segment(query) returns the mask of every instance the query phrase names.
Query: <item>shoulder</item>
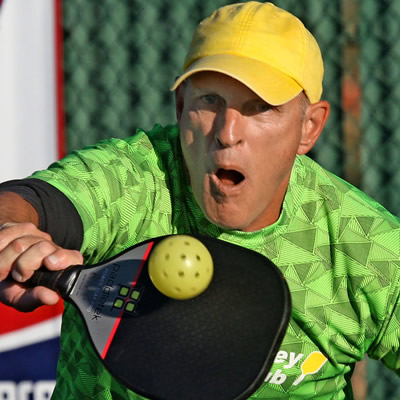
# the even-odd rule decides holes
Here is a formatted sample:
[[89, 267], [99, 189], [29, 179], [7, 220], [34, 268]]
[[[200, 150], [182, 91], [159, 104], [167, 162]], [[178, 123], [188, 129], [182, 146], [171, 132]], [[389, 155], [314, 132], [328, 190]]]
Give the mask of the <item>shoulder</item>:
[[168, 151], [176, 149], [179, 139], [179, 128], [175, 125], [162, 126], [157, 124], [150, 130], [146, 131], [142, 129], [138, 129], [135, 134], [125, 139], [120, 142], [116, 142], [116, 144], [122, 147], [126, 145], [134, 147], [142, 146], [148, 149], [156, 149], [160, 151]]
[[174, 125], [164, 126], [156, 124], [152, 129], [148, 131], [138, 128], [134, 134], [125, 138], [110, 138], [102, 140], [94, 145], [88, 146], [81, 150], [72, 152], [72, 154], [81, 154], [87, 157], [97, 154], [110, 155], [111, 158], [114, 154], [130, 156], [133, 152], [136, 158], [142, 155], [148, 156], [150, 152], [154, 151], [158, 152], [165, 151], [176, 151], [178, 143], [179, 133], [178, 127]]
[[155, 125], [153, 129], [149, 131], [139, 129], [131, 136], [124, 138], [110, 138], [102, 140], [93, 145], [87, 146], [82, 149], [72, 151], [65, 157], [61, 160], [52, 164], [46, 171], [38, 171], [35, 176], [43, 179], [47, 176], [60, 177], [64, 175], [77, 176], [81, 179], [86, 179], [93, 175], [103, 174], [124, 174], [129, 171], [136, 171], [153, 169], [157, 171], [157, 167], [165, 163], [159, 160], [161, 158], [168, 159], [168, 154], [179, 152], [178, 140], [179, 132], [177, 127], [173, 126], [163, 127], [159, 125]]
[[341, 218], [364, 218], [363, 221], [372, 224], [374, 219], [386, 222], [392, 229], [396, 228], [400, 228], [400, 219], [391, 213], [375, 200], [364, 192], [358, 188], [327, 170], [317, 163], [306, 156], [298, 156], [295, 162], [291, 182], [293, 189], [303, 193], [300, 197], [302, 204], [313, 201], [320, 205], [324, 205], [328, 213], [332, 215], [336, 215]]

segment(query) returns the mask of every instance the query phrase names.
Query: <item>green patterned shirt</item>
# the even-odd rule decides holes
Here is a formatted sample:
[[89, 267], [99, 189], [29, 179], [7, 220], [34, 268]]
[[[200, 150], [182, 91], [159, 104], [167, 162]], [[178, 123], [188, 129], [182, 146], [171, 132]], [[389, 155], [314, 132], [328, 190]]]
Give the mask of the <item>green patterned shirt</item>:
[[[67, 195], [75, 205], [83, 221], [84, 239], [81, 250], [87, 263], [94, 263], [112, 256], [138, 242], [160, 235], [182, 233], [198, 233], [220, 238], [257, 251], [269, 257], [283, 272], [291, 291], [293, 306], [292, 316], [288, 330], [269, 374], [252, 399], [337, 399], [352, 398], [350, 379], [355, 363], [367, 353], [372, 358], [381, 359], [390, 369], [399, 370], [400, 311], [398, 306], [400, 267], [400, 221], [363, 193], [327, 171], [305, 156], [297, 156], [279, 220], [274, 224], [256, 232], [226, 231], [210, 223], [204, 216], [196, 203], [184, 172], [178, 128], [155, 126], [151, 132], [139, 131], [127, 140], [112, 139], [71, 154], [45, 171], [37, 172], [34, 177], [48, 181]], [[85, 332], [83, 324], [74, 308], [66, 303], [63, 321], [57, 383], [52, 399], [139, 399], [143, 398], [125, 388], [110, 376], [94, 353]]]

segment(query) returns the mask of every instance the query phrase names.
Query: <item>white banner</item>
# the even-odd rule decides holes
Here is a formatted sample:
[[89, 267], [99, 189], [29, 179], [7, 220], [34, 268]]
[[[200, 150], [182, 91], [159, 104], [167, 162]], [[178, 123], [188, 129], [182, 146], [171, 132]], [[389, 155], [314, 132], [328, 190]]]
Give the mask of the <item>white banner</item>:
[[[63, 147], [58, 141], [63, 129], [62, 118], [58, 117], [62, 108], [62, 98], [60, 65], [62, 61], [60, 55], [61, 43], [58, 39], [60, 31], [60, 0], [0, 0], [0, 182], [12, 179], [24, 178], [36, 170], [45, 168], [51, 163], [60, 157]], [[0, 326], [0, 399], [21, 400], [40, 400], [49, 399], [55, 383], [57, 358], [59, 353], [59, 334], [63, 305], [61, 301], [56, 307], [41, 307], [31, 313], [21, 313], [0, 303], [0, 316], [3, 322]]]
[[56, 0], [2, 0], [0, 11], [0, 182], [11, 179], [22, 178], [36, 170], [45, 168], [58, 158], [57, 135], [56, 57], [55, 18]]

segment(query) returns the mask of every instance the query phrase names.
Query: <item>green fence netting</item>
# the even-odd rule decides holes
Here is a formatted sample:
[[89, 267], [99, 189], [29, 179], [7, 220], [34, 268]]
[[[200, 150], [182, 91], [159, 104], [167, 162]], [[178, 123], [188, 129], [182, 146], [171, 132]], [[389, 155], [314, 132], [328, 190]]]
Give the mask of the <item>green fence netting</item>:
[[[63, 2], [65, 94], [67, 149], [72, 150], [110, 136], [123, 137], [133, 134], [138, 127], [148, 129], [155, 123], [167, 124], [175, 122], [174, 97], [169, 88], [180, 69], [193, 31], [198, 22], [219, 7], [233, 2], [218, 0], [69, 0]], [[394, 213], [400, 216], [400, 107], [400, 0], [275, 0], [275, 4], [292, 12], [299, 17], [316, 37], [320, 45], [325, 62], [324, 92], [323, 97], [331, 103], [332, 109], [330, 118], [322, 136], [310, 155], [328, 169], [351, 182], [365, 191]], [[368, 360], [366, 369], [365, 396], [359, 390], [358, 399], [400, 399], [400, 380], [374, 361]]]

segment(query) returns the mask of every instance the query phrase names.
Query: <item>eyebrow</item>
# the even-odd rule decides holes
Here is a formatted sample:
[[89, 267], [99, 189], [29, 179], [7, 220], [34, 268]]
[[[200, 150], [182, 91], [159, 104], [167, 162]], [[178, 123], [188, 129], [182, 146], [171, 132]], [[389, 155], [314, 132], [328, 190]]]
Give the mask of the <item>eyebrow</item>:
[[[225, 99], [225, 97], [221, 94], [214, 88], [208, 87], [199, 87], [193, 84], [193, 81], [188, 78], [187, 81], [189, 86], [196, 96], [199, 96], [207, 94], [220, 96], [221, 98]], [[278, 108], [280, 106], [275, 106], [265, 100], [256, 94], [257, 93], [252, 92], [254, 96], [254, 97], [247, 100], [243, 103], [243, 106], [247, 106], [253, 104], [259, 103], [263, 103], [274, 109]]]

